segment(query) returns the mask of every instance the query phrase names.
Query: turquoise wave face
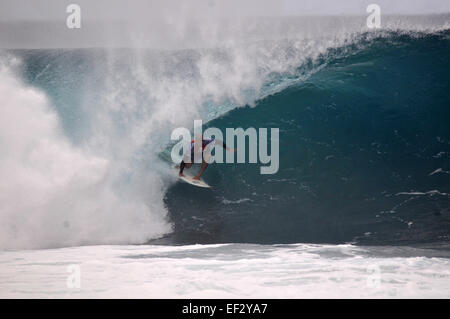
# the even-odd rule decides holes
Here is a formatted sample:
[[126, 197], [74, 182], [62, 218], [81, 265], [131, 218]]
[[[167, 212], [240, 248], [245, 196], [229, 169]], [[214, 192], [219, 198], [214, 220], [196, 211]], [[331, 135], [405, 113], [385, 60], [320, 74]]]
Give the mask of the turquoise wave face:
[[323, 242], [338, 243], [354, 241], [367, 244], [410, 244], [422, 242], [448, 241], [450, 234], [450, 125], [450, 88], [449, 61], [450, 53], [449, 30], [432, 35], [411, 36], [398, 34], [373, 39], [362, 47], [336, 49], [335, 58], [325, 61], [322, 68], [306, 80], [258, 101], [256, 106], [236, 109], [208, 123], [208, 126], [224, 129], [230, 127], [278, 127], [280, 131], [280, 169], [276, 175], [259, 175], [259, 164], [216, 164], [209, 167], [204, 176], [206, 181], [215, 187], [211, 190], [204, 190], [180, 183], [174, 185], [166, 193], [165, 202], [175, 226], [171, 240], [178, 243], [209, 242], [251, 242], [260, 243]]

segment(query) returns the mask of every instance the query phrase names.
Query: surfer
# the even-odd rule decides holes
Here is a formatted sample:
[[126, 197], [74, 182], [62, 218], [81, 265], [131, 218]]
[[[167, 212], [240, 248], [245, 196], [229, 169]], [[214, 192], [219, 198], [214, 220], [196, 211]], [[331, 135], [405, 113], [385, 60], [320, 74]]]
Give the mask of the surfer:
[[206, 147], [210, 147], [215, 144], [220, 145], [225, 149], [230, 152], [236, 152], [236, 148], [232, 149], [228, 148], [224, 142], [219, 140], [215, 140], [215, 138], [205, 139], [201, 135], [202, 142], [200, 150], [200, 143], [195, 143], [195, 139], [191, 141], [190, 154], [191, 161], [187, 164], [183, 159], [181, 162], [179, 168], [180, 168], [179, 175], [181, 177], [183, 177], [183, 169], [191, 167], [194, 161], [194, 154], [201, 152], [202, 154], [202, 161], [203, 161], [201, 169], [197, 176], [192, 179], [199, 180], [206, 169], [208, 165], [208, 159], [210, 158], [210, 154], [206, 154], [204, 157], [204, 151]]

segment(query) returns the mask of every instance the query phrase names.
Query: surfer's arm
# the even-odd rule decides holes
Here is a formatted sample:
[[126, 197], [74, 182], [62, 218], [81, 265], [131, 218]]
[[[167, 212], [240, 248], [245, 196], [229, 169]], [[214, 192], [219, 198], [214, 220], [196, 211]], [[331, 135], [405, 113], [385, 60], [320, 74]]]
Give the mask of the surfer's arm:
[[230, 152], [236, 152], [237, 149], [235, 148], [232, 149], [226, 146], [225, 142], [224, 142], [220, 140], [215, 140], [214, 142], [217, 144], [221, 145], [223, 148]]

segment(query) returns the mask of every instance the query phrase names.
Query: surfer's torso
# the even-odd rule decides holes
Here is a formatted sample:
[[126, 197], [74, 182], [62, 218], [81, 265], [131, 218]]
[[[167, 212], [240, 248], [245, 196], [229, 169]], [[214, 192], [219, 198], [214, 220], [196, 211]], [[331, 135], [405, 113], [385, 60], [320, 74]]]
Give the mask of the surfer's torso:
[[[206, 146], [214, 141], [214, 138], [209, 138], [211, 139], [203, 139], [202, 142], [202, 151], [204, 150]], [[195, 150], [195, 140], [192, 140], [191, 143], [191, 152], [194, 152]]]

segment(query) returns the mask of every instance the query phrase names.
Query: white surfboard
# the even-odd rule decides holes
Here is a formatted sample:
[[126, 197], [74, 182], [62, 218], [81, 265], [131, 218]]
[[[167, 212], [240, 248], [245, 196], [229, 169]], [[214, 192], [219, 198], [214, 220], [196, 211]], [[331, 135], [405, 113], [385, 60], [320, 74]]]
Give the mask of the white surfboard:
[[184, 170], [183, 175], [182, 177], [178, 175], [179, 173], [179, 169], [175, 168], [174, 168], [176, 173], [179, 178], [185, 182], [198, 187], [209, 188], [211, 188], [211, 186], [209, 185], [201, 179], [199, 180], [192, 179], [195, 177], [186, 172], [186, 169]]

